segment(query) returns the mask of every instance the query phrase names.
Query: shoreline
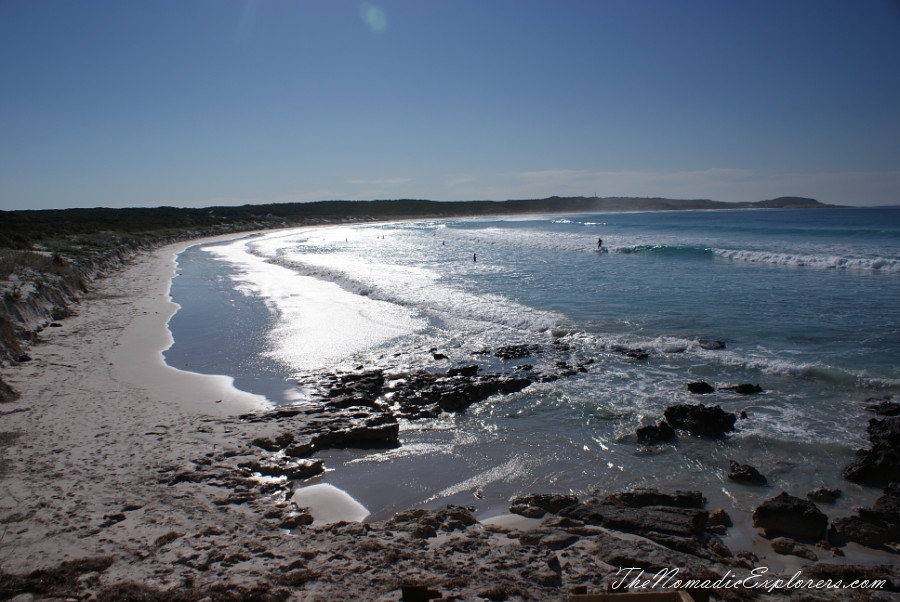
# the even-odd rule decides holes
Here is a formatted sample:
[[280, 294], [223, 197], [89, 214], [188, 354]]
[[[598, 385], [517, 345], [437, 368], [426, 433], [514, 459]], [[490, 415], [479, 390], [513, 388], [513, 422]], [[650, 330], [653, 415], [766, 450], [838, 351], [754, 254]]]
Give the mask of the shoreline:
[[[626, 550], [613, 557], [658, 567], [669, 564], [691, 570], [724, 573], [729, 565], [725, 556], [705, 560], [667, 549], [638, 536], [583, 526], [574, 530], [549, 517], [537, 523], [477, 524], [469, 511], [407, 511], [402, 520], [303, 527], [313, 517], [289, 503], [290, 487], [255, 481], [241, 464], [260, 458], [253, 440], [278, 430], [236, 419], [238, 414], [264, 408], [260, 398], [231, 389], [230, 378], [192, 374], [165, 366], [161, 352], [171, 341], [166, 323], [177, 308], [168, 295], [178, 251], [213, 239], [197, 239], [139, 254], [122, 269], [99, 281], [60, 327], [45, 329], [30, 350], [35, 359], [4, 370], [4, 379], [22, 394], [14, 405], [30, 409], [0, 417], [0, 575], [22, 575], [89, 559], [108, 559], [110, 563], [83, 583], [72, 584], [72, 593], [93, 595], [117, 584], [134, 581], [159, 590], [208, 588], [226, 582], [246, 590], [262, 586], [286, 593], [285, 600], [329, 599], [359, 590], [359, 599], [395, 600], [403, 582], [433, 586], [472, 599], [496, 585], [510, 599], [563, 599], [569, 585], [588, 581], [597, 589], [613, 577], [611, 557], [599, 553], [617, 545]], [[425, 528], [435, 530], [435, 537], [417, 537]], [[564, 535], [572, 546], [556, 548]], [[786, 568], [801, 561], [784, 557]], [[394, 557], [391, 563], [374, 555]]]

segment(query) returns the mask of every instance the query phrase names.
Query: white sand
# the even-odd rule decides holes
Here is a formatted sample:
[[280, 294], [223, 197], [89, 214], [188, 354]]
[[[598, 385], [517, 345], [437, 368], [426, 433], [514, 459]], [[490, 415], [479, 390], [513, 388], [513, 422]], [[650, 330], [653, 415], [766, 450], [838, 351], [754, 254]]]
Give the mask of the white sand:
[[[177, 254], [195, 242], [172, 245], [136, 257], [127, 268], [95, 283], [94, 291], [76, 308], [77, 315], [63, 320], [61, 328], [46, 328], [29, 351], [33, 361], [4, 369], [4, 379], [22, 395], [15, 405], [31, 410], [0, 417], [0, 431], [9, 445], [0, 446], [0, 565], [6, 572], [24, 572], [72, 558], [102, 554], [132, 554], [152, 548], [156, 536], [193, 527], [204, 513], [220, 514], [198, 485], [198, 495], [182, 496], [158, 485], [161, 469], [182, 467], [196, 455], [232, 445], [224, 428], [208, 418], [230, 416], [265, 406], [264, 398], [234, 390], [229, 377], [199, 375], [166, 367], [161, 352], [172, 343], [166, 323], [178, 306], [167, 298]], [[142, 508], [125, 512], [128, 519], [107, 527], [108, 517], [132, 506]]]

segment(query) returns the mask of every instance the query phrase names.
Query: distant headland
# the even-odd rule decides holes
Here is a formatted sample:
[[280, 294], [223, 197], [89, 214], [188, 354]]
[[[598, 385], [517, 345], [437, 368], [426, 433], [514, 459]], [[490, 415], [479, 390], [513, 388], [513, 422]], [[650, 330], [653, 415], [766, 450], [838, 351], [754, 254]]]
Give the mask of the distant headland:
[[[108, 246], [110, 237], [120, 243], [160, 238], [209, 235], [259, 229], [358, 221], [530, 214], [698, 210], [823, 208], [832, 206], [804, 197], [781, 197], [765, 201], [732, 203], [705, 199], [678, 199], [623, 197], [553, 197], [541, 199], [494, 201], [435, 201], [411, 199], [359, 201], [325, 201], [194, 208], [159, 207], [155, 208], [88, 208], [0, 211], [0, 248], [30, 250], [37, 244], [52, 249], [65, 240], [72, 242], [73, 237], [92, 239], [102, 247]], [[91, 240], [85, 240], [80, 246], [92, 247]]]

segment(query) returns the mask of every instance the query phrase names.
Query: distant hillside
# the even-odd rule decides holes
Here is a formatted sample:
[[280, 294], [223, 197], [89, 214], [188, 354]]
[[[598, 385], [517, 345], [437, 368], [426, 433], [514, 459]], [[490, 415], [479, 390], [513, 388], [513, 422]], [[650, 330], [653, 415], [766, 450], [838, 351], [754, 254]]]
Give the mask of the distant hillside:
[[45, 250], [72, 255], [93, 253], [116, 245], [176, 236], [211, 234], [297, 225], [359, 221], [543, 213], [573, 213], [761, 208], [806, 208], [827, 206], [812, 199], [785, 197], [753, 203], [730, 203], [708, 200], [677, 200], [658, 198], [598, 197], [551, 197], [530, 200], [441, 202], [422, 200], [331, 201], [196, 208], [176, 208], [172, 207], [112, 209], [104, 208], [47, 210], [0, 211], [0, 248], [31, 250], [37, 245]]

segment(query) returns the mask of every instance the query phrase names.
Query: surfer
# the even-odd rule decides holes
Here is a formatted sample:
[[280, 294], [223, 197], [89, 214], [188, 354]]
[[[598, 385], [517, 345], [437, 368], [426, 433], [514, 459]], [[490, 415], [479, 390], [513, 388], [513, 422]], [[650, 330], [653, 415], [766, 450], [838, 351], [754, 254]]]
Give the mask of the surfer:
[[602, 238], [598, 238], [597, 248], [598, 250], [602, 248]]

